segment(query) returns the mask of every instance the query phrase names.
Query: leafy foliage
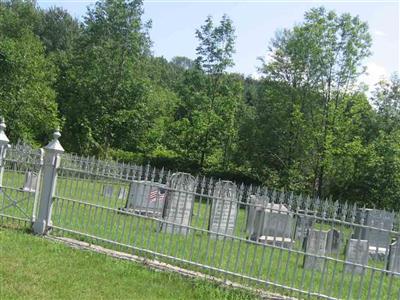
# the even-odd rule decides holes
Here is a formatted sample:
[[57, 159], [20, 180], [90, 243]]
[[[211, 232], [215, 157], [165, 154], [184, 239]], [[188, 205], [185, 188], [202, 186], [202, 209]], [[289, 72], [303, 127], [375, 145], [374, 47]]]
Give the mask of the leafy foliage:
[[371, 39], [366, 23], [348, 14], [339, 15], [322, 7], [311, 9], [304, 14], [304, 21], [291, 28], [278, 31], [270, 44], [268, 58], [264, 60], [260, 70], [263, 78], [255, 79], [226, 71], [234, 64], [235, 32], [233, 23], [226, 14], [216, 23], [210, 15], [194, 34], [198, 40], [195, 59], [177, 56], [170, 60], [152, 55], [149, 33], [151, 22], [143, 20], [143, 6], [140, 0], [101, 0], [88, 10], [82, 22], [71, 17], [67, 11], [56, 7], [46, 10], [39, 9], [34, 2], [13, 0], [0, 2], [0, 113], [6, 117], [10, 140], [23, 139], [32, 143], [43, 144], [54, 127], [63, 125], [62, 143], [67, 150], [89, 155], [109, 156], [126, 162], [147, 163], [174, 170], [197, 172], [238, 181], [251, 182], [313, 195], [322, 198], [332, 196], [337, 199], [399, 209], [400, 187], [400, 81], [398, 76], [378, 84], [370, 99], [357, 85], [357, 79], [365, 70], [364, 61], [370, 54]]

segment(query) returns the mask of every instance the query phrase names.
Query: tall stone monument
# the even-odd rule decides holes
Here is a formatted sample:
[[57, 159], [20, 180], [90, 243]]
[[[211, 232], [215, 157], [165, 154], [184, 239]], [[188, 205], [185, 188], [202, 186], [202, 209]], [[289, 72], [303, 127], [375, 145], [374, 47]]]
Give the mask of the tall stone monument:
[[192, 175], [185, 173], [174, 173], [171, 177], [168, 188], [169, 190], [163, 213], [163, 219], [169, 223], [162, 223], [162, 230], [169, 233], [176, 233], [185, 234], [189, 233], [189, 228], [185, 227], [190, 225], [191, 217], [194, 203], [196, 183], [195, 185], [195, 179]]
[[[218, 181], [215, 185], [213, 196], [209, 228], [210, 232], [220, 233], [229, 235], [233, 235], [235, 227], [236, 218], [237, 212], [237, 187], [233, 182], [229, 181]], [[213, 233], [211, 233], [212, 237], [224, 238], [224, 236], [220, 236]]]

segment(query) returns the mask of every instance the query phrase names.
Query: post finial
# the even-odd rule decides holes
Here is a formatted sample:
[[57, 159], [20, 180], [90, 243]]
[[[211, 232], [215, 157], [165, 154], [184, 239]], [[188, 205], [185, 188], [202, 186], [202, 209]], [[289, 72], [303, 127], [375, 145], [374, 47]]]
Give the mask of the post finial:
[[44, 147], [47, 150], [51, 150], [55, 152], [62, 153], [65, 151], [58, 139], [62, 136], [61, 135], [59, 128], [57, 127], [54, 132], [53, 135], [53, 139], [48, 145]]
[[53, 134], [53, 138], [54, 140], [58, 140], [61, 136], [61, 135], [59, 127], [57, 127], [54, 132]]

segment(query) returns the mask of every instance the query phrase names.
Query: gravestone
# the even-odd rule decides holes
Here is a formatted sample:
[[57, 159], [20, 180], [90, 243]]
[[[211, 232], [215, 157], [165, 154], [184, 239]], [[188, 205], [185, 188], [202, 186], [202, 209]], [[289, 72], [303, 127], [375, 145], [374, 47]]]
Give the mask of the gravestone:
[[328, 231], [324, 231], [311, 229], [308, 232], [305, 243], [305, 253], [304, 257], [303, 266], [306, 269], [313, 269], [322, 270], [323, 266], [324, 258], [312, 256], [313, 255], [324, 256], [326, 248], [328, 233]]
[[163, 219], [169, 223], [162, 224], [162, 228], [165, 232], [185, 234], [189, 233], [189, 229], [185, 227], [190, 225], [191, 218], [194, 201], [195, 183], [195, 179], [192, 175], [185, 173], [174, 173], [171, 178], [169, 185], [169, 191], [163, 213]]
[[25, 174], [25, 179], [23, 188], [21, 189], [26, 192], [36, 192], [37, 183], [38, 179], [38, 175], [36, 173], [29, 171]]
[[165, 201], [167, 194], [167, 186], [164, 184], [154, 182], [146, 181], [132, 181], [129, 189], [127, 202], [125, 208], [125, 210], [131, 211], [135, 213], [148, 216], [161, 217], [163, 210]]
[[251, 234], [251, 239], [257, 241], [278, 246], [289, 247], [293, 241], [292, 239], [293, 231], [293, 218], [292, 214], [284, 204], [269, 203], [264, 207], [257, 207], [255, 212], [253, 232]]
[[103, 197], [110, 198], [113, 196], [114, 189], [115, 188], [111, 185], [105, 184], [107, 185], [103, 185]]
[[327, 238], [326, 249], [326, 253], [337, 253], [339, 252], [342, 245], [343, 238], [343, 234], [339, 231], [335, 229], [332, 229], [328, 231]]
[[397, 241], [391, 244], [390, 247], [390, 252], [388, 261], [387, 270], [398, 273], [397, 276], [400, 276], [400, 244], [398, 239]]
[[[229, 235], [233, 235], [235, 226], [237, 210], [237, 187], [233, 182], [229, 181], [220, 181], [215, 184], [213, 196], [213, 200], [211, 210], [211, 214], [209, 228], [210, 231]], [[212, 237], [224, 238], [224, 236], [220, 236], [212, 233]]]
[[[369, 248], [368, 241], [366, 240], [353, 239], [349, 239], [347, 247], [346, 256], [345, 261], [347, 262], [356, 263], [365, 266], [368, 264], [369, 252]], [[350, 264], [346, 263], [344, 268], [345, 272], [363, 273], [364, 269], [362, 266], [357, 266]]]
[[301, 238], [305, 238], [307, 233], [309, 229], [313, 228], [313, 227], [315, 223], [315, 218], [312, 216], [313, 212], [307, 212], [307, 215], [305, 211], [299, 211], [299, 215], [297, 215], [296, 221], [295, 238], [297, 239]]
[[124, 187], [120, 187], [118, 194], [118, 199], [121, 200], [125, 199], [125, 198], [127, 195], [128, 194], [126, 188]]
[[263, 205], [264, 205], [264, 199], [260, 197], [254, 196], [256, 195], [251, 195], [249, 198], [249, 202], [247, 210], [246, 227], [246, 233], [251, 237], [255, 229], [254, 228], [256, 212], [257, 210], [261, 210]]
[[381, 210], [371, 209], [366, 209], [364, 213], [362, 210], [358, 210], [356, 217], [356, 223], [359, 224], [370, 227], [374, 227], [375, 228], [360, 227], [356, 226], [353, 238], [355, 239], [368, 240], [369, 246], [369, 251], [372, 257], [376, 258], [380, 258], [385, 257], [385, 253], [389, 253], [388, 248], [390, 244], [390, 233], [381, 231], [379, 229], [389, 230], [393, 230], [394, 217], [393, 213]]

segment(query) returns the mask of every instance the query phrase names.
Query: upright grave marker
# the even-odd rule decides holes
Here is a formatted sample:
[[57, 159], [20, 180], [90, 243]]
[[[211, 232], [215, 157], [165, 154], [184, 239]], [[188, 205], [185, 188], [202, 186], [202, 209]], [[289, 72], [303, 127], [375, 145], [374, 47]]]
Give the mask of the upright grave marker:
[[169, 185], [169, 190], [163, 213], [163, 219], [169, 223], [162, 224], [162, 228], [165, 232], [186, 234], [190, 231], [186, 226], [190, 226], [191, 217], [194, 201], [195, 183], [195, 179], [192, 175], [185, 173], [174, 173], [171, 177]]
[[[233, 182], [229, 181], [220, 181], [215, 184], [213, 196], [213, 200], [211, 210], [211, 216], [210, 221], [209, 230], [213, 232], [231, 235], [234, 233], [235, 224], [236, 220], [237, 208], [237, 187]], [[212, 234], [213, 237], [223, 238], [223, 236]]]
[[249, 199], [249, 203], [247, 211], [246, 226], [246, 232], [250, 237], [251, 238], [255, 231], [254, 224], [255, 226], [255, 222], [256, 212], [258, 210], [262, 210], [263, 205], [265, 201], [265, 199], [258, 197], [254, 195], [250, 195]]
[[137, 214], [149, 216], [161, 217], [163, 211], [165, 200], [167, 193], [166, 185], [159, 183], [147, 181], [132, 181], [130, 185], [127, 202], [125, 210], [132, 211]]
[[389, 256], [387, 269], [390, 271], [398, 273], [397, 276], [400, 276], [400, 244], [398, 239], [397, 241], [396, 241], [390, 245], [390, 252]]
[[128, 194], [126, 189], [123, 185], [122, 187], [120, 187], [118, 194], [118, 199], [121, 200], [125, 199], [126, 195]]
[[297, 216], [296, 221], [295, 238], [297, 239], [301, 238], [305, 238], [307, 233], [309, 229], [313, 228], [313, 227], [315, 223], [315, 219], [311, 214], [315, 213], [313, 212], [306, 212], [302, 210], [300, 210], [298, 215]]
[[324, 256], [327, 242], [328, 232], [314, 229], [310, 229], [306, 238], [305, 253], [303, 264], [303, 267], [307, 269], [315, 269], [322, 270], [324, 258], [320, 257], [312, 256], [315, 255], [320, 256]]
[[38, 180], [38, 176], [36, 173], [29, 171], [25, 174], [25, 179], [23, 188], [23, 191], [28, 192], [36, 192], [36, 189]]
[[384, 258], [387, 253], [389, 253], [390, 237], [390, 233], [379, 229], [392, 230], [394, 222], [394, 214], [386, 211], [373, 209], [366, 209], [364, 210], [359, 210], [357, 214], [357, 222], [363, 226], [355, 228], [354, 237], [355, 239], [368, 240], [369, 246], [369, 252], [373, 258]]
[[293, 228], [293, 218], [292, 214], [285, 205], [276, 203], [267, 203], [264, 208], [257, 208], [255, 212], [253, 231], [250, 238], [257, 241], [284, 247], [289, 247], [292, 242]]
[[339, 252], [342, 245], [343, 238], [343, 234], [339, 231], [333, 228], [334, 229], [329, 230], [327, 234], [326, 253], [330, 253], [332, 254], [337, 253]]
[[107, 198], [111, 198], [113, 195], [114, 187], [112, 185], [106, 184], [104, 185], [103, 186], [103, 197]]
[[[350, 239], [349, 238], [348, 242], [345, 261], [348, 262], [353, 263], [353, 264], [348, 264], [346, 263], [344, 268], [345, 272], [363, 273], [364, 268], [362, 267], [368, 264], [369, 253], [369, 249], [368, 240]], [[359, 266], [354, 265], [355, 263], [363, 266]]]

